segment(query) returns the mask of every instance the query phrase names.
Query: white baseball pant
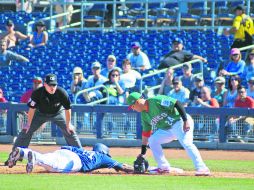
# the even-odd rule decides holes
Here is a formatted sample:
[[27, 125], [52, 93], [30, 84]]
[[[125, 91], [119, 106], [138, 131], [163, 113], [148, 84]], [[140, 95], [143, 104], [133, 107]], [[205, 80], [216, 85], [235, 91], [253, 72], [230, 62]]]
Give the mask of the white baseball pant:
[[187, 152], [187, 153], [192, 160], [193, 163], [196, 169], [196, 170], [206, 168], [206, 166], [202, 159], [202, 158], [197, 148], [193, 143], [193, 132], [194, 124], [193, 120], [190, 115], [187, 115], [188, 122], [190, 126], [190, 130], [188, 132], [184, 132], [183, 129], [183, 121], [182, 119], [174, 124], [171, 129], [167, 130], [158, 129], [149, 139], [149, 145], [153, 153], [154, 159], [155, 159], [157, 163], [159, 168], [168, 170], [170, 169], [170, 165], [164, 155], [163, 150], [161, 145], [167, 143], [168, 143], [176, 139], [177, 139]]
[[82, 166], [81, 160], [80, 159], [78, 155], [69, 150], [65, 149], [63, 149], [57, 150], [51, 153], [47, 153], [43, 154], [39, 153], [40, 152], [33, 151], [30, 149], [22, 149], [24, 152], [24, 159], [28, 159], [27, 155], [29, 151], [32, 151], [35, 157], [35, 165], [38, 165], [44, 168], [48, 171], [53, 172], [64, 173], [77, 172], [81, 170]]

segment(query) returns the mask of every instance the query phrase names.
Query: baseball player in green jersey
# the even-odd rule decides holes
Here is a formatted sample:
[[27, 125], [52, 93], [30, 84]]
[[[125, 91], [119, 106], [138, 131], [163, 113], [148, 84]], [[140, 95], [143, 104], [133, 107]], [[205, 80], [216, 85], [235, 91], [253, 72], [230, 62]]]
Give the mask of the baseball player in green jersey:
[[[197, 148], [193, 143], [193, 130], [194, 124], [193, 120], [190, 115], [186, 114], [184, 107], [180, 104], [177, 100], [167, 96], [162, 95], [158, 95], [152, 98], [144, 99], [140, 93], [134, 92], [127, 97], [127, 102], [131, 109], [141, 113], [142, 123], [142, 147], [141, 154], [137, 157], [146, 155], [147, 146], [148, 144], [159, 167], [149, 170], [150, 173], [155, 174], [166, 173], [170, 173], [170, 165], [163, 153], [162, 144], [171, 142], [175, 139], [179, 139], [178, 140], [187, 152], [194, 164], [196, 171], [196, 176], [205, 176], [210, 175], [210, 171], [203, 161], [199, 152]], [[152, 128], [158, 129], [152, 134]]]

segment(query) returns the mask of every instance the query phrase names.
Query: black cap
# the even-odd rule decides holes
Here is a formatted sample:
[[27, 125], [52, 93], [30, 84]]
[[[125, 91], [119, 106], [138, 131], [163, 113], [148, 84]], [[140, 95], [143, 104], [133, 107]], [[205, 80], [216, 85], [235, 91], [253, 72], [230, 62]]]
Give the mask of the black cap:
[[6, 22], [6, 26], [9, 26], [14, 25], [13, 21], [11, 20], [7, 20]]
[[57, 81], [57, 76], [54, 74], [49, 74], [47, 75], [46, 75], [45, 79], [45, 83], [47, 83], [49, 85], [57, 85], [58, 84]]
[[245, 10], [245, 6], [243, 5], [238, 5], [234, 8], [235, 12], [236, 10], [240, 10], [244, 11]]
[[38, 21], [36, 24], [36, 26], [45, 26], [45, 23], [42, 21]]

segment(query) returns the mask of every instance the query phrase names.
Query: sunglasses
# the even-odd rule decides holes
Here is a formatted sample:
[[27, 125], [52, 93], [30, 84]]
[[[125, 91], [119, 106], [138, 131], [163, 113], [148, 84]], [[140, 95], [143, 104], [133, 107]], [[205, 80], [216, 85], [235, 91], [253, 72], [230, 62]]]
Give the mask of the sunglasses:
[[120, 75], [114, 74], [110, 75], [113, 77], [118, 77]]
[[238, 56], [240, 54], [234, 54], [231, 56]]
[[56, 87], [58, 85], [54, 84], [49, 84], [48, 86], [52, 87]]
[[178, 85], [180, 83], [178, 82], [174, 82], [173, 85]]
[[246, 93], [246, 91], [238, 91], [239, 95], [240, 94]]
[[106, 60], [109, 62], [114, 62], [116, 60], [110, 59]]
[[83, 73], [75, 73], [75, 75], [81, 75]]

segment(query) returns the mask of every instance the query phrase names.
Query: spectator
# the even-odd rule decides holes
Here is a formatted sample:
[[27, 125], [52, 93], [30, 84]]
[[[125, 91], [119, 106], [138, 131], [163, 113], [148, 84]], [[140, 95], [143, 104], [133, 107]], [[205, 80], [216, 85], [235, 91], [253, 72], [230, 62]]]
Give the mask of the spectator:
[[0, 40], [0, 44], [1, 48], [0, 53], [0, 66], [7, 66], [11, 65], [12, 60], [13, 61], [24, 62], [29, 62], [29, 60], [25, 57], [21, 55], [15, 53], [9, 50], [7, 50], [7, 41], [5, 40]]
[[6, 30], [7, 30], [6, 32], [1, 34], [0, 37], [0, 39], [3, 39], [7, 41], [7, 48], [15, 47], [18, 44], [19, 40], [23, 40], [29, 38], [29, 36], [25, 35], [18, 31], [15, 31], [14, 28], [15, 27], [13, 22], [12, 20], [8, 20], [6, 23]]
[[[108, 80], [108, 79], [100, 74], [101, 70], [101, 64], [98, 62], [94, 62], [92, 65], [92, 71], [93, 75], [89, 76], [87, 81], [86, 88], [89, 88], [101, 85]], [[102, 96], [102, 95], [98, 88], [97, 90], [90, 91], [85, 93], [85, 98], [86, 102], [89, 102], [97, 100], [103, 97]]]
[[253, 77], [249, 78], [248, 83], [247, 95], [252, 98], [254, 99], [254, 74]]
[[254, 76], [254, 49], [250, 51], [249, 55], [249, 59], [246, 65], [245, 66], [243, 74], [243, 78], [244, 76], [246, 81], [247, 81], [252, 77]]
[[124, 59], [122, 63], [123, 71], [122, 75], [121, 73], [120, 82], [122, 82], [123, 83], [126, 89], [128, 89], [128, 93], [130, 93], [134, 91], [135, 91], [135, 89], [136, 81], [141, 79], [141, 74], [137, 71], [132, 69], [131, 63], [128, 59]]
[[231, 49], [236, 48], [240, 48], [245, 46], [252, 45], [252, 36], [254, 33], [253, 21], [252, 20], [249, 16], [245, 14], [245, 7], [242, 5], [238, 5], [235, 9], [235, 14], [236, 16], [233, 22], [233, 25], [231, 29], [230, 28], [230, 33], [233, 33], [234, 35], [234, 41], [231, 47]]
[[20, 100], [21, 103], [28, 103], [28, 102], [31, 97], [33, 91], [43, 86], [42, 82], [42, 78], [40, 77], [34, 77], [33, 80], [33, 87], [34, 88], [30, 89], [23, 94]]
[[179, 77], [174, 77], [173, 82], [172, 80], [173, 84], [173, 89], [169, 92], [168, 96], [172, 97], [173, 98], [178, 100], [182, 105], [186, 107], [188, 103], [190, 92], [188, 89], [183, 86], [181, 81]]
[[251, 97], [247, 96], [247, 94], [246, 90], [244, 86], [239, 86], [237, 89], [238, 95], [237, 99], [235, 101], [235, 107], [250, 108], [254, 108], [254, 101]]
[[3, 103], [7, 102], [6, 98], [4, 96], [3, 91], [0, 87], [0, 102]]
[[194, 100], [195, 104], [198, 105], [202, 107], [217, 108], [219, 107], [219, 104], [216, 99], [211, 97], [211, 91], [209, 87], [205, 86], [204, 85], [201, 89], [201, 98], [196, 97]]
[[110, 71], [114, 69], [115, 68], [119, 69], [120, 72], [121, 70], [121, 68], [117, 67], [116, 64], [116, 57], [113, 55], [109, 55], [107, 58], [107, 68], [102, 69], [101, 71], [101, 75], [102, 75], [107, 78]]
[[237, 48], [232, 48], [230, 54], [230, 60], [233, 61], [229, 63], [226, 68], [221, 70], [219, 73], [219, 75], [223, 76], [238, 75], [241, 77], [244, 71], [245, 63], [241, 58], [242, 58], [240, 50]]
[[[239, 117], [230, 117], [226, 125], [228, 129], [228, 132], [230, 132], [234, 134], [238, 138], [239, 138], [237, 130], [237, 121], [243, 119], [243, 128], [242, 130], [245, 135], [247, 135], [252, 127], [252, 124], [249, 124], [248, 120], [252, 120], [253, 122], [253, 118], [251, 117], [245, 117], [241, 116]], [[234, 107], [246, 108], [250, 108], [253, 109], [254, 107], [254, 100], [246, 94], [246, 90], [243, 86], [239, 85], [237, 89], [238, 95], [237, 99], [235, 100]]]
[[223, 107], [223, 105], [225, 94], [227, 91], [227, 89], [225, 87], [225, 78], [221, 77], [217, 77], [215, 80], [215, 89], [212, 93], [212, 97], [216, 99], [220, 106], [221, 107]]
[[181, 79], [183, 86], [190, 90], [194, 88], [194, 78], [195, 78], [193, 74], [192, 73], [192, 68], [191, 64], [184, 64], [182, 68], [183, 76], [182, 75]]
[[183, 41], [179, 38], [175, 38], [173, 41], [172, 47], [172, 51], [162, 57], [160, 61], [160, 65], [159, 65], [158, 69], [162, 69], [166, 68], [183, 63], [189, 61], [193, 59], [199, 59], [203, 62], [207, 62], [208, 61], [204, 58], [200, 56], [192, 54], [191, 52], [184, 50], [183, 49]]
[[44, 46], [47, 44], [48, 38], [48, 33], [46, 31], [45, 23], [42, 21], [38, 21], [35, 25], [35, 33], [34, 31], [32, 37], [30, 41], [29, 47], [33, 48], [37, 47]]
[[131, 45], [132, 51], [133, 52], [127, 55], [127, 59], [129, 59], [133, 68], [136, 70], [141, 71], [143, 71], [151, 68], [150, 62], [148, 57], [145, 53], [141, 51], [141, 44], [140, 46], [139, 42], [133, 42]]
[[165, 95], [169, 93], [171, 89], [172, 90], [173, 89], [173, 85], [172, 81], [174, 77], [174, 70], [169, 68], [168, 68], [166, 72], [163, 80], [160, 87], [158, 94]]
[[108, 104], [120, 105], [124, 104], [124, 96], [125, 89], [124, 85], [120, 80], [120, 72], [119, 70], [115, 68], [109, 72], [108, 78], [109, 80], [102, 84], [107, 88], [101, 88], [100, 91], [102, 92], [103, 96], [103, 97], [107, 97], [107, 92], [109, 95]]
[[234, 75], [230, 76], [228, 83], [228, 90], [224, 95], [224, 101], [223, 106], [226, 107], [234, 107], [234, 103], [237, 97], [237, 89], [241, 84], [241, 80], [239, 76], [237, 75]]
[[[0, 110], [0, 132], [5, 131], [6, 131], [7, 127], [6, 129], [7, 125], [7, 110]], [[8, 102], [4, 96], [3, 91], [0, 87], [0, 101], [1, 103], [5, 103]]]
[[22, 7], [22, 3], [20, 2], [23, 0], [16, 0], [16, 11], [25, 11], [27, 13], [32, 13], [33, 9], [33, 5], [35, 1], [38, 1], [36, 0], [24, 0], [24, 7]]
[[73, 74], [72, 78], [73, 80], [71, 86], [71, 91], [73, 95], [74, 95], [81, 90], [83, 90], [85, 88], [87, 81], [84, 77], [82, 68], [78, 67], [75, 67], [73, 70]]
[[[64, 13], [64, 9], [65, 3], [72, 3], [75, 1], [73, 0], [60, 0], [56, 6], [55, 5], [55, 10], [57, 14], [59, 14]], [[70, 14], [66, 15], [66, 23], [66, 24], [70, 24], [72, 17], [72, 12], [74, 9], [72, 4], [66, 4], [66, 11]], [[62, 27], [64, 23], [64, 18], [65, 16], [61, 16], [63, 17], [58, 17], [57, 20], [57, 27]]]
[[194, 88], [190, 93], [190, 101], [192, 102], [190, 102], [192, 106], [196, 106], [195, 102], [194, 101], [195, 99], [200, 98], [201, 98], [201, 90], [204, 85], [204, 81], [202, 76], [197, 75], [194, 79], [194, 83], [195, 87]]

